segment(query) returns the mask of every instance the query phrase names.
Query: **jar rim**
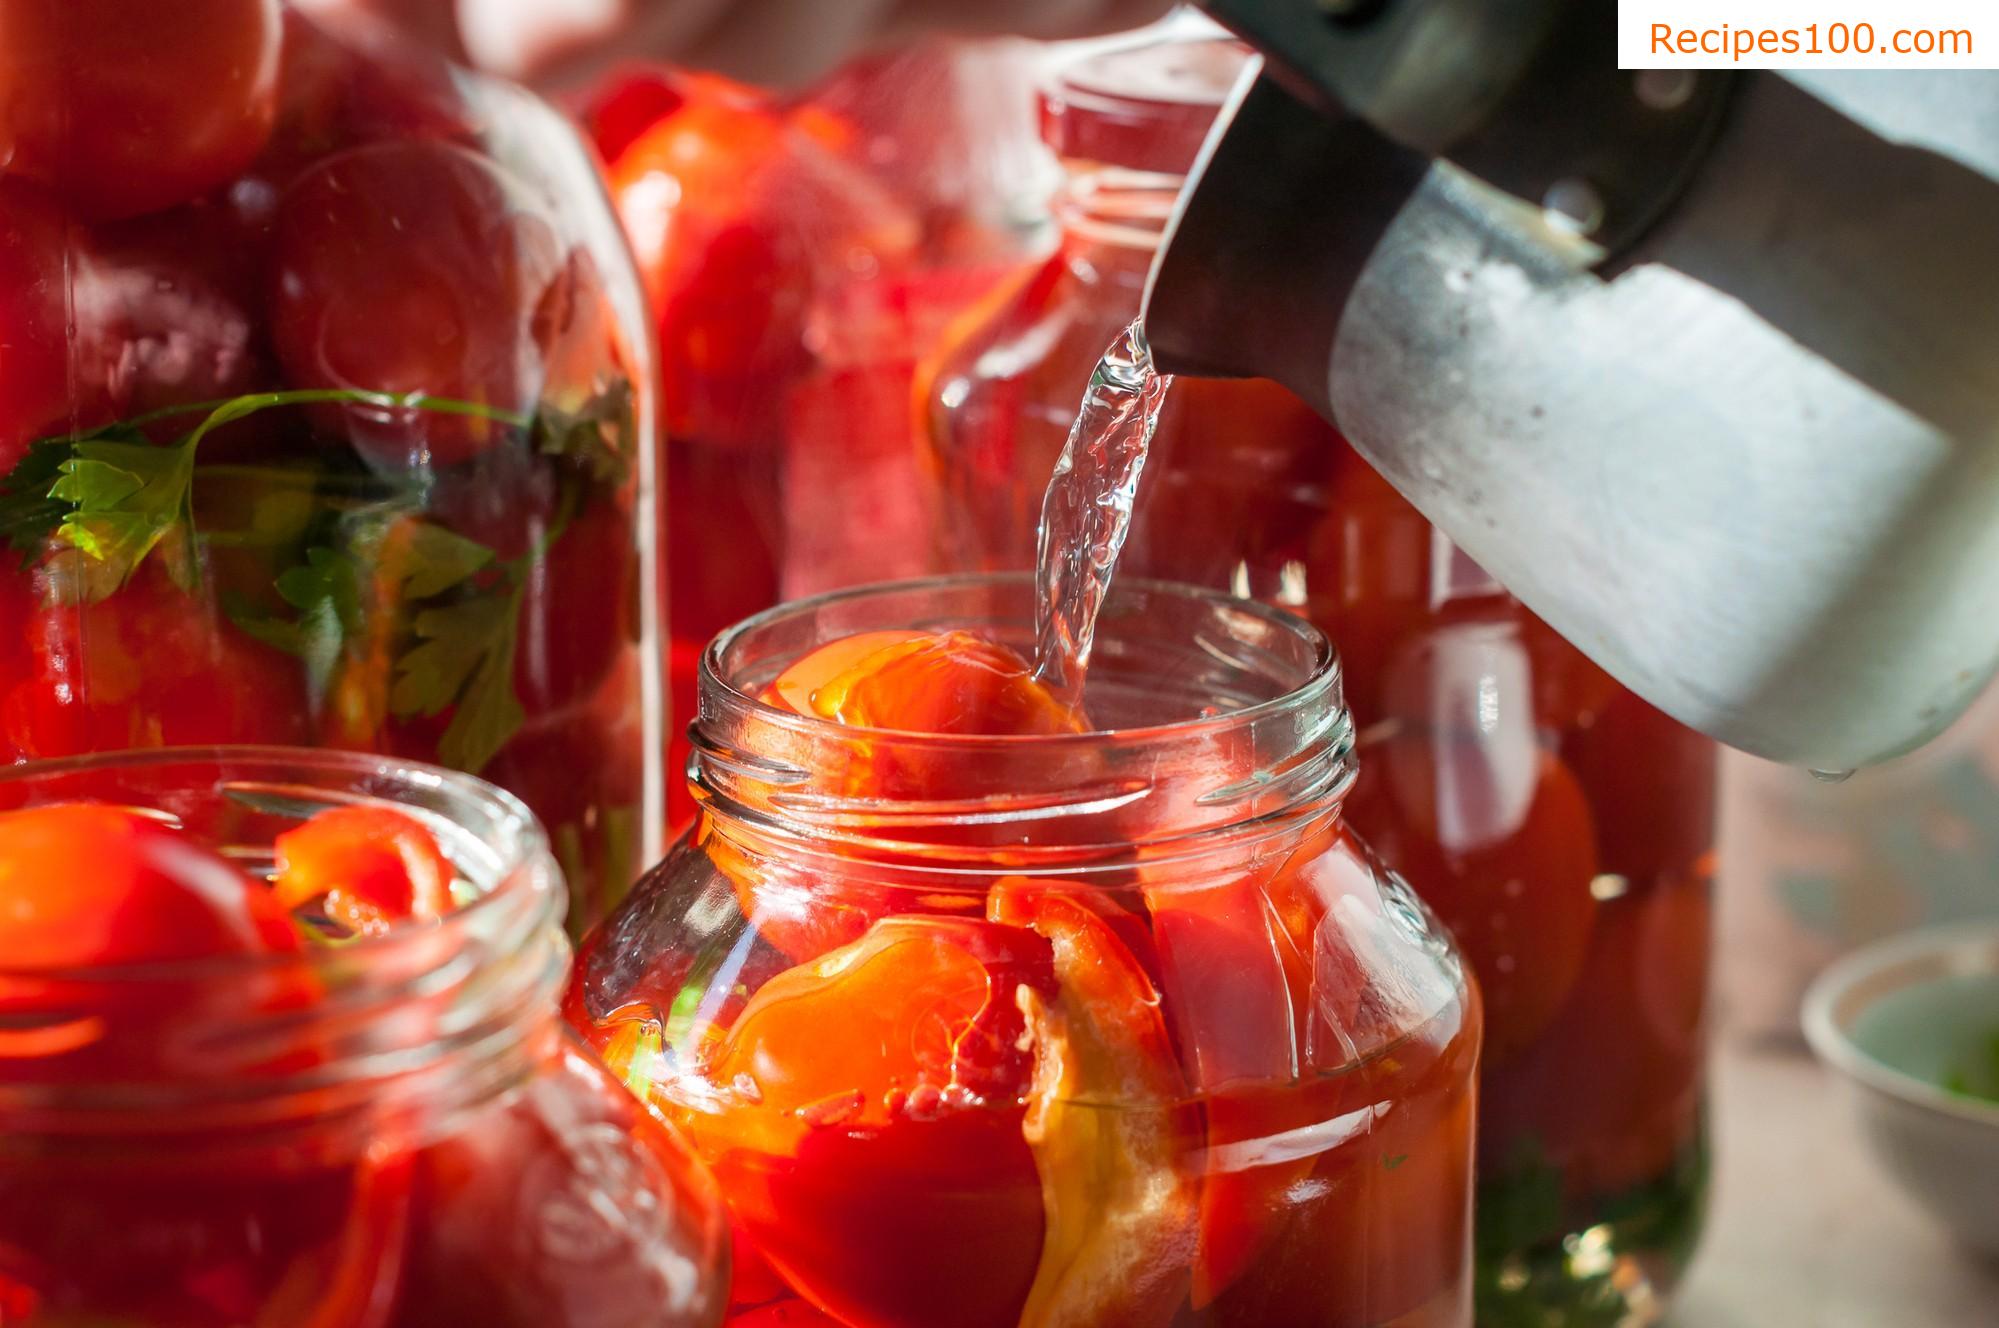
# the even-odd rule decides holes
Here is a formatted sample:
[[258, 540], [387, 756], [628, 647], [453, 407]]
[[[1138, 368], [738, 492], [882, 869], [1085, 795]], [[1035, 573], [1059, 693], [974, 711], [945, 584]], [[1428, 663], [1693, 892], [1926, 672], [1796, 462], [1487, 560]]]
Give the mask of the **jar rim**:
[[[1336, 808], [1351, 781], [1353, 727], [1343, 697], [1338, 656], [1322, 631], [1294, 614], [1199, 587], [1122, 577], [1113, 583], [1099, 619], [1086, 702], [1102, 725], [1083, 732], [1021, 735], [943, 734], [850, 725], [768, 704], [760, 694], [785, 668], [827, 642], [874, 630], [973, 630], [1026, 651], [1033, 634], [1034, 578], [1029, 572], [1000, 572], [878, 583], [793, 602], [746, 620], [718, 637], [704, 654], [688, 772], [693, 795], [717, 832], [785, 843], [787, 853], [821, 854], [936, 875], [1006, 863], [1008, 872], [1083, 871], [1138, 853], [1222, 857]], [[891, 771], [885, 784], [857, 772]]]
[[[521, 800], [473, 776], [399, 758], [319, 749], [245, 745], [140, 749], [42, 761], [0, 772], [0, 811], [72, 803], [128, 807], [181, 829], [255, 878], [278, 833], [329, 807], [378, 804], [409, 814], [430, 828], [472, 894], [440, 917], [333, 944], [125, 964], [0, 968], [0, 994], [13, 998], [9, 1031], [18, 1038], [0, 1067], [0, 1152], [8, 1138], [190, 1139], [252, 1149], [312, 1131], [359, 1146], [386, 1120], [416, 1131], [503, 1091], [523, 1077], [557, 1020], [556, 999], [568, 968], [563, 882], [544, 832]], [[195, 829], [215, 809], [236, 817], [223, 844]]]
[[1185, 176], [1254, 53], [1247, 43], [1226, 32], [1143, 33], [1136, 38], [1090, 49], [1057, 64], [1043, 76], [1038, 96], [1042, 138], [1062, 160]]
[[1191, 584], [1119, 576], [1113, 583], [1106, 605], [1134, 595], [1150, 595], [1202, 602], [1217, 610], [1249, 618], [1305, 644], [1313, 654], [1306, 678], [1279, 694], [1214, 714], [1126, 727], [1093, 728], [1077, 733], [1001, 734], [943, 734], [855, 725], [775, 707], [729, 678], [725, 664], [730, 652], [749, 637], [791, 619], [880, 597], [1026, 585], [1031, 590], [1035, 574], [1026, 570], [945, 575], [868, 583], [783, 603], [744, 619], [718, 634], [701, 654], [700, 691], [704, 702], [711, 697], [802, 735], [846, 734], [855, 739], [934, 747], [939, 750], [1059, 750], [1116, 740], [1124, 744], [1196, 740], [1326, 699], [1343, 710], [1341, 661], [1330, 638], [1307, 619], [1279, 608]]
[[[520, 798], [477, 777], [424, 762], [355, 751], [249, 744], [227, 744], [122, 750], [45, 759], [0, 769], [0, 814], [63, 802], [93, 802], [92, 798], [37, 798], [31, 789], [50, 780], [110, 771], [213, 764], [238, 776], [230, 782], [268, 794], [308, 787], [298, 778], [267, 783], [243, 777], [258, 766], [385, 781], [406, 780], [419, 787], [450, 791], [467, 805], [492, 812], [513, 841], [485, 867], [494, 874], [493, 884], [426, 927], [401, 927], [344, 941], [335, 949], [304, 951], [305, 961], [317, 965], [337, 953], [346, 968], [357, 958], [385, 955], [423, 945], [433, 949], [438, 932], [476, 930], [483, 918], [533, 886], [518, 875], [517, 868], [550, 850], [545, 832]], [[13, 968], [0, 963], [0, 979], [123, 981], [211, 980], [235, 973], [298, 969], [300, 953], [249, 952], [113, 965]], [[173, 826], [177, 818], [137, 805], [130, 809]], [[396, 806], [423, 821], [438, 817], [398, 802]], [[370, 801], [365, 795], [350, 795], [341, 801]], [[478, 842], [492, 848], [480, 830]]]

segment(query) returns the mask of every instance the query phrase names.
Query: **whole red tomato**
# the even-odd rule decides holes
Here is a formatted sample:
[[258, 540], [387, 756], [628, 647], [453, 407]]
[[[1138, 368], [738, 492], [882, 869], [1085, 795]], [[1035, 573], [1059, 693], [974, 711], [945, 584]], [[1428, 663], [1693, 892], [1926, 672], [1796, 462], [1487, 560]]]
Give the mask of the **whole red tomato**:
[[1604, 903], [1587, 963], [1560, 1013], [1541, 1040], [1503, 1073], [1487, 1076], [1481, 1099], [1481, 1161], [1502, 1167], [1524, 1149], [1560, 1169], [1570, 1198], [1612, 1195], [1662, 1177], [1695, 1145], [1699, 1126], [1711, 917], [1710, 876], [1696, 873], [1661, 880]]
[[296, 971], [274, 967], [259, 980], [247, 973], [220, 998], [222, 983], [191, 977], [132, 982], [102, 979], [96, 972], [109, 968], [297, 952], [302, 940], [269, 891], [207, 848], [155, 820], [122, 807], [75, 802], [0, 813], [0, 966], [0, 1082], [56, 1083], [116, 1073], [126, 1080], [185, 1072], [208, 1053], [199, 1040], [216, 1014], [250, 1005], [295, 1009], [313, 994]]
[[[128, 418], [171, 406], [213, 401], [277, 387], [275, 368], [260, 329], [263, 296], [262, 261], [268, 249], [268, 233], [258, 219], [224, 198], [212, 198], [142, 217], [94, 226], [82, 235], [72, 266], [72, 371], [82, 400], [101, 405], [100, 419]], [[203, 461], [221, 461], [275, 435], [275, 417], [267, 415], [233, 423], [202, 442]], [[163, 419], [153, 433], [159, 442], [178, 438], [200, 421], [199, 413]]]
[[[845, 130], [828, 116], [785, 116], [762, 95], [712, 78], [686, 78], [676, 82], [685, 102], [627, 142], [610, 167], [610, 186], [658, 318], [665, 421], [670, 434], [722, 446], [774, 447], [782, 435], [783, 388], [807, 363], [805, 319], [824, 263], [887, 264], [913, 251], [918, 232], [915, 219], [867, 175], [829, 151]], [[652, 105], [666, 106], [664, 91], [654, 89]]]
[[1457, 732], [1413, 732], [1361, 746], [1361, 773], [1345, 807], [1346, 818], [1434, 909], [1460, 942], [1485, 997], [1487, 1063], [1496, 1069], [1535, 1044], [1567, 1001], [1590, 952], [1598, 902], [1592, 892], [1598, 866], [1589, 805], [1572, 772], [1552, 753], [1530, 746], [1524, 766], [1515, 767], [1474, 736]]
[[0, 649], [0, 670], [13, 660], [15, 676], [0, 675], [0, 763], [126, 748], [247, 742], [294, 743], [307, 737], [307, 708], [301, 669], [295, 660], [242, 634], [213, 606], [173, 585], [157, 560], [149, 560], [131, 583], [101, 602], [79, 605], [60, 593], [51, 596], [46, 573], [24, 622], [0, 623], [0, 631], [23, 633], [27, 650]]
[[658, 68], [636, 69], [607, 85], [582, 112], [586, 131], [605, 162], [614, 162], [647, 130], [685, 104], [690, 92], [685, 75]]
[[1014, 1324], [1040, 1261], [1043, 1234], [1042, 1189], [1021, 1124], [1033, 1066], [1018, 994], [1024, 988], [1054, 995], [1050, 946], [1025, 930], [967, 918], [891, 917], [877, 922], [858, 942], [766, 981], [705, 1060], [704, 1074], [744, 1096], [721, 1114], [680, 1113], [754, 1244], [795, 1289], [844, 1322], [876, 1328]]
[[1715, 742], [1678, 723], [1630, 692], [1618, 688], [1586, 727], [1563, 736], [1563, 752], [1592, 800], [1603, 870], [1622, 875], [1639, 887], [1658, 877], [1695, 875], [1715, 842], [1719, 747]]
[[[565, 264], [554, 228], [527, 188], [482, 154], [444, 142], [380, 143], [335, 154], [307, 170], [289, 187], [278, 208], [271, 312], [273, 338], [288, 378], [296, 387], [424, 393], [524, 415], [536, 406], [543, 382], [543, 358], [534, 327], [537, 307]], [[348, 405], [338, 412], [343, 429], [364, 454], [384, 465], [454, 464], [477, 456], [513, 431], [491, 418]]]
[[159, 822], [123, 808], [75, 802], [0, 813], [0, 912], [9, 922], [0, 931], [0, 970], [52, 969], [166, 961], [299, 948], [300, 940], [271, 894], [222, 859]]
[[10, 0], [0, 8], [0, 160], [11, 173], [45, 182], [88, 216], [129, 217], [185, 201], [228, 181], [251, 163], [270, 133], [277, 100], [281, 28], [279, 0], [197, 0], [135, 4], [127, 0]]
[[274, 129], [251, 174], [265, 188], [280, 188], [318, 158], [363, 144], [417, 139], [472, 144], [476, 138], [476, 117], [461, 93], [452, 68], [429, 49], [407, 40], [394, 30], [368, 21], [339, 22], [322, 13], [309, 17], [288, 6], [283, 18], [282, 79]]

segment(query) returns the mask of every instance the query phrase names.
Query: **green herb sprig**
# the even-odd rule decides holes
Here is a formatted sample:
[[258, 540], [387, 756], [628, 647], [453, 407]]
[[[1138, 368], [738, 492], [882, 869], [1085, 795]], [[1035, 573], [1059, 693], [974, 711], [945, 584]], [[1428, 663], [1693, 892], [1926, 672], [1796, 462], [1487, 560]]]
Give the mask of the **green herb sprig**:
[[[164, 545], [171, 550], [170, 575], [186, 589], [198, 580], [192, 495], [197, 447], [215, 430], [267, 409], [333, 403], [484, 418], [526, 430], [532, 421], [515, 412], [419, 393], [394, 394], [348, 389], [317, 389], [263, 393], [170, 407], [80, 433], [37, 440], [0, 483], [0, 535], [29, 562], [54, 547], [74, 549], [84, 556], [82, 584], [87, 599], [102, 600], [126, 584], [149, 555]], [[153, 444], [143, 427], [163, 420], [199, 414], [203, 417], [176, 442]]]

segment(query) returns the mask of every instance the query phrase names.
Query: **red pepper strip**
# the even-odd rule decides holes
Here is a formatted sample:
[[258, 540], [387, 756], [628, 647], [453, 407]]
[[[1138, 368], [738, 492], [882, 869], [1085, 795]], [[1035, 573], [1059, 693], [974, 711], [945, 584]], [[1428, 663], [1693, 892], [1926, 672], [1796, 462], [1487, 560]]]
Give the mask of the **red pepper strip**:
[[1203, 1182], [1199, 1244], [1193, 1272], [1192, 1305], [1202, 1310], [1252, 1269], [1292, 1218], [1288, 1192], [1313, 1171], [1317, 1158], [1268, 1151], [1266, 1144], [1340, 1115], [1352, 1076], [1328, 1076], [1349, 1058], [1342, 1027], [1366, 990], [1366, 976], [1339, 945], [1321, 940], [1319, 930], [1334, 879], [1361, 866], [1344, 837], [1325, 831], [1314, 835], [1274, 866], [1216, 880], [1152, 882], [1145, 891], [1160, 949], [1164, 985], [1191, 1067], [1194, 1086], [1206, 1105], [1207, 1173]]
[[1023, 1128], [1041, 1175], [1046, 1226], [1040, 1264], [1019, 1323], [1024, 1328], [1092, 1328], [1109, 1323], [1134, 1328], [1168, 1324], [1185, 1299], [1197, 1241], [1199, 1127], [1162, 1013], [1159, 992], [1117, 933], [1079, 887], [1009, 878], [997, 883], [987, 901], [990, 920], [1034, 930], [1053, 946], [1057, 990], [1052, 999], [1025, 985], [1018, 992], [1037, 1059]]
[[303, 825], [276, 837], [278, 872], [273, 886], [279, 903], [289, 910], [323, 897], [328, 915], [355, 933], [376, 934], [402, 920], [435, 918], [451, 910], [452, 865], [426, 828], [408, 815], [383, 807], [347, 806], [320, 812]]

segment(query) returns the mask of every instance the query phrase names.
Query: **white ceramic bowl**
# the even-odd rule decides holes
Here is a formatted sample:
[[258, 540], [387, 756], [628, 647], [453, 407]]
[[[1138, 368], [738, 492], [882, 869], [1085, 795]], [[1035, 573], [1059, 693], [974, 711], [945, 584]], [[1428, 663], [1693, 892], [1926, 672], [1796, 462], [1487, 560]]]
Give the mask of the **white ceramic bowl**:
[[1930, 929], [1869, 944], [1826, 970], [1807, 992], [1803, 1009], [1804, 1032], [1819, 1058], [1854, 1084], [1863, 1131], [1887, 1170], [1914, 1199], [1976, 1250], [1999, 1256], [1999, 1104], [1942, 1087], [1955, 1074], [1987, 1072], [1999, 1048], [1999, 924], [1963, 924]]

